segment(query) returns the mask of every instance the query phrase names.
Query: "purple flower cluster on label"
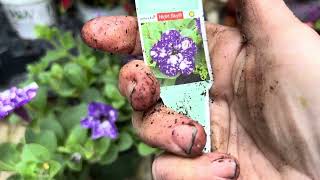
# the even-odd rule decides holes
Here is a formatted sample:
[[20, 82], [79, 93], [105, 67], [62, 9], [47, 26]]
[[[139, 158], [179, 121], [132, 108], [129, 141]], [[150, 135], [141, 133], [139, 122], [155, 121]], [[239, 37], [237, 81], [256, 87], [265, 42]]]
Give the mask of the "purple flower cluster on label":
[[38, 88], [38, 85], [35, 83], [33, 83], [21, 89], [19, 88], [13, 87], [10, 89], [0, 93], [0, 119], [2, 119], [7, 116], [12, 112], [17, 109], [28, 103], [36, 96]]
[[93, 102], [89, 104], [88, 109], [88, 116], [81, 120], [81, 126], [84, 128], [91, 129], [91, 138], [93, 139], [97, 139], [103, 137], [108, 137], [112, 139], [114, 139], [118, 137], [118, 131], [116, 126], [115, 123], [118, 118], [118, 111], [112, 107], [108, 105], [101, 103]]
[[187, 37], [182, 36], [179, 31], [175, 30], [168, 30], [162, 34], [161, 38], [152, 48], [150, 52], [152, 59], [156, 62], [159, 67], [159, 70], [164, 74], [170, 77], [176, 76], [180, 73], [183, 75], [190, 75], [194, 71], [195, 67], [195, 59], [197, 51], [196, 45], [192, 39]]

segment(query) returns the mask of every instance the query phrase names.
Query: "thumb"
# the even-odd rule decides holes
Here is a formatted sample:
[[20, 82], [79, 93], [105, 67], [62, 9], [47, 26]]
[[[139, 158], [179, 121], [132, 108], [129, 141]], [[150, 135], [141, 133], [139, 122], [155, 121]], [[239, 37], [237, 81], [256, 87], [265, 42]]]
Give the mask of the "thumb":
[[289, 28], [301, 22], [298, 20], [287, 6], [283, 0], [236, 0], [237, 2], [238, 14], [238, 18], [240, 22], [242, 31], [245, 35], [248, 40], [262, 40], [267, 37], [276, 33], [278, 29]]

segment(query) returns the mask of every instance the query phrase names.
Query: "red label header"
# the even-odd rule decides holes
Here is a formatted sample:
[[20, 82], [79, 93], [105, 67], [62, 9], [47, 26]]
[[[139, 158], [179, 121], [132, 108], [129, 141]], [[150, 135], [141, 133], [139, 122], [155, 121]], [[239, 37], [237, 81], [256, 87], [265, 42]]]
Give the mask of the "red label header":
[[158, 13], [157, 16], [158, 21], [163, 21], [172, 20], [183, 19], [183, 12], [181, 11], [179, 12], [174, 12], [162, 13]]

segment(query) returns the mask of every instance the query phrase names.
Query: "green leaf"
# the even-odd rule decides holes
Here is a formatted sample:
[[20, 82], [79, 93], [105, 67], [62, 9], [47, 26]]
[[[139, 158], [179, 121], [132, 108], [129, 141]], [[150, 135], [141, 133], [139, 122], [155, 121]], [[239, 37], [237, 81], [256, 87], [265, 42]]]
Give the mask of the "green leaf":
[[47, 130], [43, 131], [41, 131], [40, 136], [38, 142], [41, 146], [42, 145], [47, 148], [50, 152], [54, 153], [56, 151], [57, 145], [58, 144], [57, 139], [53, 131]]
[[36, 65], [28, 64], [26, 70], [27, 68], [27, 72], [32, 75], [36, 75], [37, 74], [44, 69], [42, 69], [42, 68]]
[[54, 63], [51, 68], [50, 73], [53, 78], [58, 79], [62, 79], [63, 77], [63, 68], [61, 67], [62, 66], [56, 63]]
[[93, 53], [93, 49], [89, 47], [84, 43], [83, 44], [83, 40], [79, 37], [77, 37], [77, 40], [76, 40], [78, 48], [80, 55], [81, 56], [85, 56], [83, 57], [87, 56], [91, 56]]
[[107, 138], [101, 138], [99, 139], [94, 141], [94, 146], [96, 159], [99, 160], [100, 160], [103, 155], [107, 152], [111, 144], [111, 139]]
[[160, 79], [160, 82], [162, 86], [171, 86], [175, 85], [176, 79]]
[[199, 34], [197, 30], [198, 29], [183, 29], [181, 32], [181, 33], [183, 36], [191, 38], [196, 44], [200, 44], [202, 42], [202, 38]]
[[80, 105], [72, 107], [66, 108], [65, 109], [61, 114], [59, 118], [59, 120], [61, 124], [66, 130], [70, 130], [75, 126], [80, 124], [81, 119], [85, 117], [87, 113], [87, 105], [85, 104], [80, 104]]
[[60, 42], [60, 45], [64, 48], [68, 50], [74, 47], [75, 47], [75, 40], [72, 35], [71, 32], [61, 32], [60, 34], [59, 32], [58, 38]]
[[6, 179], [9, 180], [24, 180], [22, 176], [18, 174], [14, 174], [12, 175], [8, 178]]
[[111, 146], [105, 155], [104, 154], [100, 161], [100, 164], [105, 165], [107, 165], [113, 163], [118, 157], [119, 152], [117, 146], [113, 145], [111, 145]]
[[68, 98], [72, 97], [76, 97], [78, 96], [77, 89], [78, 88], [74, 87], [69, 83], [64, 80], [61, 81], [53, 79], [50, 79], [50, 86], [51, 86], [53, 90], [55, 90], [57, 94], [63, 97], [68, 97]]
[[55, 50], [50, 50], [46, 52], [45, 56], [43, 56], [40, 60], [41, 64], [42, 62], [44, 66], [42, 67], [47, 68], [50, 64], [51, 63], [52, 63], [64, 58], [67, 56], [68, 56], [68, 52], [63, 49], [53, 49]]
[[49, 41], [53, 39], [59, 32], [59, 30], [55, 27], [49, 28], [51, 27], [40, 25], [38, 25], [35, 27], [35, 31], [38, 38], [43, 39], [49, 40]]
[[107, 101], [110, 104], [115, 108], [118, 109], [122, 108], [127, 102], [125, 98], [121, 95], [116, 85], [112, 84], [106, 84], [103, 91], [103, 94], [108, 98]]
[[31, 129], [27, 129], [26, 132], [25, 139], [26, 137], [26, 143], [35, 143], [41, 145], [46, 148], [52, 153], [56, 151], [57, 145], [57, 139], [53, 131], [49, 130], [45, 130], [41, 131], [38, 133], [33, 132]]
[[163, 26], [162, 26], [158, 23], [149, 23], [146, 25], [147, 31], [144, 31], [144, 35], [154, 43], [160, 40], [163, 29], [164, 31]]
[[37, 137], [33, 130], [29, 128], [27, 128], [25, 132], [25, 139], [26, 143], [30, 143], [35, 142]]
[[21, 121], [21, 117], [20, 117], [15, 114], [11, 114], [8, 118], [8, 122], [11, 124], [15, 125], [19, 123]]
[[76, 162], [72, 160], [68, 160], [67, 163], [67, 165], [71, 170], [78, 171], [78, 172], [82, 170], [82, 161], [78, 162]]
[[19, 171], [19, 173], [24, 177], [22, 178], [28, 180], [41, 179], [51, 179], [56, 175], [58, 174], [62, 167], [60, 163], [56, 161], [50, 160], [46, 161], [42, 161], [38, 162], [32, 161], [22, 161], [17, 164], [17, 168]]
[[208, 80], [209, 78], [209, 74], [206, 61], [204, 51], [200, 51], [197, 53], [196, 60], [196, 67], [194, 73], [194, 74], [198, 74], [202, 80]]
[[119, 109], [123, 107], [126, 103], [126, 102], [125, 98], [121, 95], [116, 85], [112, 84], [106, 84], [104, 88], [103, 93], [108, 99], [108, 101], [114, 108]]
[[152, 59], [150, 55], [150, 52], [152, 47], [156, 42], [160, 40], [162, 32], [163, 32], [163, 26], [159, 25], [159, 23], [150, 23], [142, 25], [142, 31], [144, 39], [144, 48], [146, 61], [148, 65], [148, 66], [155, 67], [156, 63], [152, 61]]
[[90, 88], [88, 89], [87, 89], [82, 93], [81, 98], [84, 102], [88, 103], [93, 102], [103, 102], [104, 100], [101, 94], [98, 90], [99, 89], [94, 88]]
[[121, 68], [119, 64], [114, 64], [111, 66], [113, 73], [114, 74], [117, 76]]
[[113, 100], [111, 104], [113, 108], [118, 109], [122, 108], [127, 102], [125, 99], [121, 99], [116, 101], [114, 99], [114, 102]]
[[314, 26], [317, 31], [320, 31], [320, 19], [316, 21]]
[[93, 156], [94, 154], [95, 149], [94, 148], [94, 141], [90, 138], [89, 137], [84, 145], [85, 152], [84, 153], [85, 158], [90, 160]]
[[25, 161], [40, 162], [49, 160], [51, 157], [49, 150], [43, 146], [38, 144], [27, 144], [25, 145], [24, 145], [21, 156], [23, 161]]
[[130, 149], [130, 148], [133, 144], [133, 140], [130, 134], [126, 132], [121, 132], [119, 136], [118, 148], [121, 153], [121, 151], [125, 151], [129, 149]]
[[4, 144], [0, 144], [0, 152], [1, 156], [0, 157], [0, 171], [15, 171], [15, 166], [18, 161], [19, 163], [20, 158], [20, 154], [17, 150], [15, 145], [8, 143], [2, 143]]
[[67, 146], [77, 144], [84, 144], [86, 142], [87, 136], [87, 130], [83, 128], [79, 125], [78, 125], [74, 127], [71, 131], [66, 141], [66, 144]]
[[[126, 111], [126, 110], [124, 111], [120, 111], [119, 116], [118, 122], [122, 122], [129, 121], [131, 120], [132, 112], [130, 108], [130, 111]], [[130, 106], [128, 104], [125, 106]]]
[[49, 177], [52, 178], [56, 175], [57, 175], [59, 171], [60, 171], [62, 167], [60, 163], [56, 161], [51, 160], [51, 161], [46, 162], [49, 164], [49, 171], [48, 169], [49, 173]]
[[153, 148], [143, 143], [139, 143], [138, 146], [138, 153], [142, 156], [148, 156], [156, 152], [158, 150], [155, 148]]
[[145, 52], [147, 63], [147, 65], [151, 67], [155, 67], [156, 66], [156, 62], [153, 61], [151, 57], [150, 52], [152, 47], [156, 42], [151, 41], [153, 40], [146, 39], [144, 43]]
[[40, 86], [37, 93], [36, 97], [34, 98], [30, 104], [32, 107], [38, 110], [42, 111], [46, 108], [47, 102], [47, 93], [48, 91], [46, 87], [44, 86]]
[[85, 145], [81, 144], [68, 144], [65, 148], [64, 146], [65, 153], [71, 154], [74, 153], [80, 153], [82, 157], [85, 157], [86, 153], [88, 153], [86, 149], [83, 146]]
[[71, 84], [77, 87], [82, 89], [86, 87], [87, 85], [88, 80], [86, 73], [78, 64], [73, 63], [69, 63], [64, 66], [64, 72], [65, 76], [69, 82]]
[[106, 74], [101, 75], [104, 77], [101, 77], [101, 81], [105, 84], [111, 84], [115, 85], [118, 84], [118, 76], [113, 73], [115, 72], [113, 72], [108, 68], [105, 73]]
[[99, 60], [92, 69], [91, 72], [95, 74], [101, 74], [105, 72], [106, 70], [110, 65], [110, 57], [108, 56], [104, 56], [103, 59]]
[[36, 179], [36, 177], [38, 174], [39, 169], [38, 164], [40, 162], [30, 161], [20, 161], [16, 166], [17, 172], [22, 175], [23, 179], [30, 180]]
[[51, 76], [50, 78], [50, 73], [46, 72], [40, 72], [36, 75], [38, 75], [36, 79], [38, 79], [41, 84], [46, 84], [50, 82]]
[[90, 58], [83, 56], [78, 56], [80, 57], [76, 58], [76, 62], [83, 67], [88, 70], [92, 70], [96, 64], [96, 58], [93, 56], [88, 57]]
[[62, 140], [64, 137], [64, 132], [63, 128], [59, 122], [58, 122], [56, 117], [53, 113], [49, 113], [47, 116], [40, 121], [40, 129], [43, 130], [49, 130], [53, 131], [58, 139]]
[[196, 25], [195, 24], [194, 19], [191, 19], [191, 18], [189, 19], [185, 19], [177, 21], [171, 21], [167, 22], [167, 28], [170, 29], [176, 29], [180, 30], [188, 28], [192, 29], [191, 28]]

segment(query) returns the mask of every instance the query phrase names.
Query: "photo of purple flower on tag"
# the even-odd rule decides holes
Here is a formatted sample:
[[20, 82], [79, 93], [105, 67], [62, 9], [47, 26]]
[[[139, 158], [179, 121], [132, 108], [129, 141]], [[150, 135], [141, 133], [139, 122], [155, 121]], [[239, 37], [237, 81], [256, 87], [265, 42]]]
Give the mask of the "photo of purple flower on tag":
[[176, 20], [161, 22], [154, 22], [142, 23], [142, 29], [145, 59], [148, 65], [152, 68], [154, 73], [161, 83], [162, 86], [176, 85], [208, 80], [210, 79], [206, 61], [201, 28], [201, 22], [199, 18]]

